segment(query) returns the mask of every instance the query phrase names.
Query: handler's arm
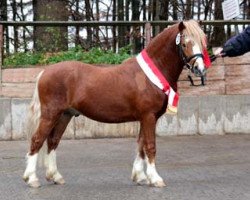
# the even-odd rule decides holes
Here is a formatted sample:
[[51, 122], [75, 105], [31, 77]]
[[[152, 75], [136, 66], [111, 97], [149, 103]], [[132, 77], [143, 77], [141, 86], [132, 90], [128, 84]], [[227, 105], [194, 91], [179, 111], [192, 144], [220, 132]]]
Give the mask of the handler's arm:
[[250, 51], [250, 26], [248, 26], [243, 32], [231, 38], [227, 41], [223, 47], [223, 49], [221, 53], [224, 57], [225, 56], [233, 57], [242, 55], [247, 52]]

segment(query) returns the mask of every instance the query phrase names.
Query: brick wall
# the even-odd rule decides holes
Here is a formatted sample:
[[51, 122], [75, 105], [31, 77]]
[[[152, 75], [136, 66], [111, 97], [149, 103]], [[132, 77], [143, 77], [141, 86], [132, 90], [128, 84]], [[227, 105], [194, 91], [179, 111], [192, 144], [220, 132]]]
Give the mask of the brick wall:
[[[207, 79], [206, 86], [202, 87], [190, 87], [190, 83], [187, 78], [187, 70], [183, 70], [180, 78], [178, 84], [179, 93], [183, 96], [193, 96], [200, 95], [204, 96], [209, 95], [220, 95], [243, 94], [250, 94], [250, 52], [242, 56], [233, 58], [221, 58], [217, 59], [209, 69], [207, 73]], [[2, 70], [2, 86], [0, 89], [0, 97], [10, 97], [27, 98], [31, 97], [33, 92], [35, 79], [37, 75], [42, 69], [40, 66], [36, 68], [29, 68], [7, 69]], [[198, 83], [198, 79], [196, 77], [194, 82]]]

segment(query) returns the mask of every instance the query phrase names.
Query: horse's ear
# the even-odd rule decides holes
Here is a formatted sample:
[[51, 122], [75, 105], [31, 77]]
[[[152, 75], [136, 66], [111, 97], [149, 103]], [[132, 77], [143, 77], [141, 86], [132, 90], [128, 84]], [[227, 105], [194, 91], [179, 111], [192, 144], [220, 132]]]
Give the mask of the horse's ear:
[[185, 28], [184, 22], [182, 20], [179, 24], [178, 29], [179, 27], [179, 32], [182, 32]]

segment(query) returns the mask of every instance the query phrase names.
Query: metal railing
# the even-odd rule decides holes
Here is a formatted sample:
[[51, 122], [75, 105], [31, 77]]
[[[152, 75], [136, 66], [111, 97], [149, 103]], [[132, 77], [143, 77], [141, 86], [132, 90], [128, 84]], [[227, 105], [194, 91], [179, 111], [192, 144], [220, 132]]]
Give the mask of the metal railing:
[[[141, 26], [145, 25], [145, 24], [150, 22], [151, 26], [166, 25], [171, 25], [176, 23], [179, 21], [0, 21], [0, 25], [3, 25], [4, 27], [9, 26], [63, 26], [88, 26], [92, 27], [101, 26]], [[248, 25], [250, 24], [250, 20], [215, 20], [213, 21], [202, 21], [202, 24], [207, 25]]]
[[[115, 27], [124, 26], [143, 26], [145, 27], [145, 31], [149, 31], [149, 26], [166, 26], [174, 24], [178, 22], [179, 21], [0, 21], [0, 85], [1, 83], [1, 72], [3, 61], [4, 36], [4, 30], [6, 27], [15, 26], [13, 27], [40, 26], [54, 27], [56, 26], [63, 27], [67, 27], [71, 26], [76, 27], [88, 27], [109, 26]], [[248, 25], [250, 24], [250, 20], [216, 20], [212, 21], [202, 21], [202, 25], [206, 26], [209, 25], [215, 26], [234, 25]], [[146, 38], [146, 45], [148, 42], [149, 38]], [[146, 37], [150, 37], [150, 34], [146, 34]]]

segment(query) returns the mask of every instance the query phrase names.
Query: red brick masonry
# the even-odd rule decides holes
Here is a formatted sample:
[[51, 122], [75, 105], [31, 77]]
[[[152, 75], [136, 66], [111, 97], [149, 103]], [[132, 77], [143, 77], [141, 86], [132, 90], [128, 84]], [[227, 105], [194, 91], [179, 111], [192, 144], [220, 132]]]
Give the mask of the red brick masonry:
[[[249, 53], [242, 56], [233, 58], [223, 58], [217, 59], [209, 69], [207, 76], [207, 85], [204, 87], [190, 87], [190, 83], [187, 79], [187, 72], [185, 69], [182, 73], [178, 84], [179, 88], [179, 92], [182, 96], [207, 95], [213, 95], [217, 94], [221, 95], [236, 94], [250, 94], [250, 53]], [[34, 68], [29, 68], [7, 69], [2, 70], [2, 83], [0, 87], [0, 97], [5, 97], [28, 98], [32, 96], [32, 95], [35, 84], [35, 79], [37, 75], [43, 68], [41, 67]]]

